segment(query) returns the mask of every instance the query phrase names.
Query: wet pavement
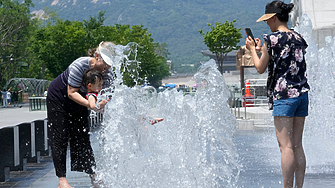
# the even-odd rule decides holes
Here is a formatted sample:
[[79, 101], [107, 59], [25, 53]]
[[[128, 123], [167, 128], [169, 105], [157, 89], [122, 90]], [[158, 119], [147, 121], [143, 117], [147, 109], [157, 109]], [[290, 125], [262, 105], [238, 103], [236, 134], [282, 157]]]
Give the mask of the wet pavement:
[[[54, 166], [53, 165], [51, 156], [41, 156], [40, 163], [27, 163], [27, 171], [11, 171], [9, 181], [5, 182], [0, 182], [0, 188], [28, 188], [26, 187], [35, 188], [54, 188], [58, 187], [58, 179], [55, 174]], [[12, 106], [8, 108], [0, 108], [0, 128], [14, 126], [24, 122], [31, 122], [37, 120], [42, 120], [48, 117], [47, 116], [46, 111], [29, 111], [29, 107], [27, 104], [20, 107], [16, 107]], [[91, 181], [88, 175], [82, 172], [74, 172], [70, 171], [70, 160], [68, 157], [67, 164], [67, 178], [70, 184], [75, 188], [89, 188], [91, 184]], [[95, 148], [97, 140], [91, 145]]]
[[[275, 139], [275, 135], [274, 131], [238, 131], [235, 137], [235, 141], [242, 168], [238, 183], [238, 187], [253, 188], [279, 188], [283, 187], [280, 165], [280, 152]], [[28, 163], [27, 171], [10, 171], [10, 180], [6, 182], [0, 182], [0, 188], [48, 188], [56, 188], [58, 185], [58, 178], [56, 177], [51, 156], [41, 156], [40, 163]], [[0, 127], [12, 126], [22, 122], [30, 122], [39, 119], [46, 119], [46, 111], [39, 111], [29, 112], [28, 106], [20, 108], [0, 108]], [[305, 181], [304, 188], [335, 188], [335, 172], [330, 171], [325, 173], [315, 173], [307, 170]], [[68, 157], [67, 164], [67, 177], [69, 184], [75, 188], [90, 188], [91, 183], [88, 175], [82, 172], [74, 172], [70, 171], [70, 161]], [[97, 132], [92, 133], [92, 146], [97, 157], [99, 157], [98, 147], [98, 141], [96, 138]], [[335, 168], [335, 165], [330, 168]]]
[[37, 120], [41, 120], [47, 118], [47, 112], [45, 111], [29, 111], [29, 107], [28, 104], [23, 104], [22, 107], [15, 106], [15, 107], [11, 105], [11, 106], [7, 108], [3, 108], [1, 105], [0, 112], [0, 128], [13, 126], [17, 125], [21, 123], [30, 122]]

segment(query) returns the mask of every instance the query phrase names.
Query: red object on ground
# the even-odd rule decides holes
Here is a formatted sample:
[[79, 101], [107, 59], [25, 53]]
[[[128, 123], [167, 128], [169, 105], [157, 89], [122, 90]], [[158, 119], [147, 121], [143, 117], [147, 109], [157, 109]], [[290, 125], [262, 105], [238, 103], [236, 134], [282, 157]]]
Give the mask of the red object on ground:
[[249, 99], [254, 99], [254, 97], [251, 93], [250, 90], [249, 79], [247, 79], [246, 84], [245, 91], [245, 95], [243, 95], [242, 100], [242, 105], [244, 108], [246, 103], [248, 105], [245, 107], [252, 107], [254, 106], [249, 104], [254, 104], [254, 101]]

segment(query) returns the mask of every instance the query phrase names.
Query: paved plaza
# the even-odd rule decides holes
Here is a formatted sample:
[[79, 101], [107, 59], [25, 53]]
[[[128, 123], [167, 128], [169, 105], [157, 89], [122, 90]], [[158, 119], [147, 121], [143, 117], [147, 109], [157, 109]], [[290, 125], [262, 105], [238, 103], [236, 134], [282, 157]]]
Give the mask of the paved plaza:
[[[10, 171], [10, 180], [6, 182], [0, 182], [0, 188], [27, 188], [25, 187], [34, 188], [54, 188], [58, 187], [58, 178], [56, 177], [54, 168], [51, 156], [41, 156], [40, 163], [28, 163], [27, 167], [27, 171]], [[0, 108], [0, 129], [5, 127], [14, 126], [24, 122], [32, 122], [32, 121], [45, 119], [47, 115], [46, 111], [29, 111], [29, 106], [24, 104], [22, 108], [16, 107], [4, 108]], [[89, 176], [85, 173], [75, 172], [70, 171], [70, 160], [68, 159], [67, 170], [67, 174], [68, 180], [71, 185], [76, 188], [89, 188], [91, 184]], [[92, 146], [95, 147], [96, 143], [92, 143]]]
[[[281, 184], [282, 178], [280, 168], [280, 153], [275, 138], [274, 127], [270, 124], [266, 130], [239, 130], [235, 136], [235, 142], [243, 169], [242, 169], [237, 186], [242, 188], [258, 188], [262, 187], [266, 188], [270, 187], [275, 188], [280, 188], [284, 186]], [[10, 180], [6, 182], [0, 182], [0, 188], [56, 188], [58, 185], [58, 178], [56, 177], [51, 156], [41, 156], [40, 163], [28, 163], [27, 167], [27, 171], [10, 171]], [[30, 122], [46, 118], [46, 111], [36, 111], [30, 112], [27, 105], [20, 108], [16, 107], [6, 108], [0, 108], [0, 128], [10, 126], [14, 126], [23, 122]], [[322, 173], [318, 173], [308, 170], [306, 175], [304, 188], [314, 188], [319, 187], [328, 188], [335, 187], [335, 175], [333, 171]], [[74, 172], [70, 171], [70, 161], [68, 158], [67, 163], [67, 178], [70, 184], [75, 188], [90, 188], [91, 183], [88, 175], [81, 172]], [[98, 149], [99, 145], [97, 138], [96, 140], [97, 131], [92, 133], [92, 146], [97, 157], [100, 157]], [[248, 109], [249, 117], [257, 117], [251, 113], [266, 113], [265, 109], [256, 108]], [[272, 153], [274, 163], [270, 165], [265, 165], [264, 162], [269, 160], [265, 153]], [[270, 145], [263, 142], [263, 138], [268, 138], [266, 142], [273, 142], [274, 144]], [[326, 167], [332, 169], [333, 165]], [[259, 147], [254, 147], [256, 145]]]

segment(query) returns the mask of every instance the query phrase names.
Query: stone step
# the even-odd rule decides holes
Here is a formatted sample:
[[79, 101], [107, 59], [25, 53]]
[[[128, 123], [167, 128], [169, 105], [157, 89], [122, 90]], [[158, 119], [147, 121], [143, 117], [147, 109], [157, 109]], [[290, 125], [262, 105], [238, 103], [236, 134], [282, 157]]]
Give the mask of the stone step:
[[258, 130], [269, 131], [273, 130], [276, 128], [272, 125], [254, 125], [254, 130]]
[[240, 130], [266, 130], [274, 128], [273, 121], [272, 122], [267, 119], [237, 119], [238, 126], [237, 129]]
[[232, 114], [234, 114], [236, 118], [245, 118], [245, 115], [247, 119], [264, 119], [271, 118], [272, 114], [270, 112], [268, 113], [257, 113], [249, 112], [245, 113], [244, 111], [240, 111], [240, 112], [239, 114], [237, 110], [235, 114], [235, 111], [232, 110]]
[[249, 119], [254, 122], [252, 123], [255, 125], [262, 125], [266, 124], [266, 123], [264, 119]]

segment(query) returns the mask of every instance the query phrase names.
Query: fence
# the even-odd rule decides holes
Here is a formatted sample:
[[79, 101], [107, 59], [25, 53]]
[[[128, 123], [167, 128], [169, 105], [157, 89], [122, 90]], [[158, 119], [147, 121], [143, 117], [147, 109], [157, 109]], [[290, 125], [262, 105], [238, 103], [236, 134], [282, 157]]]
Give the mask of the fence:
[[[48, 127], [48, 122], [47, 118], [42, 120], [37, 120], [32, 122], [24, 123], [19, 124], [15, 126], [5, 127], [0, 129], [0, 149], [1, 152], [0, 157], [0, 182], [4, 182], [10, 180], [10, 171], [27, 171], [27, 163], [40, 163], [40, 156], [51, 156], [51, 147], [49, 142]], [[90, 115], [89, 119], [90, 125], [91, 130], [96, 128], [100, 126], [103, 120], [103, 113], [96, 113], [96, 115]]]
[[27, 171], [27, 163], [40, 163], [40, 156], [50, 155], [51, 150], [49, 146], [47, 119], [42, 120], [38, 120], [28, 123], [22, 123], [18, 125], [10, 127], [7, 127], [0, 129], [0, 144], [0, 149], [1, 153], [0, 158], [0, 182], [3, 182], [9, 180], [9, 175], [10, 171]]
[[[232, 100], [233, 101], [233, 105], [231, 105], [232, 112], [235, 116], [237, 118], [243, 118], [241, 115], [240, 109], [243, 108], [244, 108], [244, 117], [246, 120], [247, 116], [247, 108], [261, 106], [266, 106], [268, 105], [267, 100], [266, 98], [248, 99], [244, 98], [245, 97], [237, 98], [234, 97]], [[244, 107], [242, 107], [242, 103], [244, 102]], [[246, 103], [249, 102], [250, 102], [250, 104]]]
[[101, 124], [103, 121], [103, 114], [99, 112], [97, 112], [91, 111], [89, 117], [89, 121], [91, 130], [93, 130], [101, 126]]

